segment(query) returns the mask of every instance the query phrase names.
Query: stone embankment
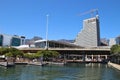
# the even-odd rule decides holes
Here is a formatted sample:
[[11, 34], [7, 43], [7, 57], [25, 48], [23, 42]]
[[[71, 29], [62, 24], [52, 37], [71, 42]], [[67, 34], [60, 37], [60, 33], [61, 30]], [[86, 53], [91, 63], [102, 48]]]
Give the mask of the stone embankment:
[[42, 66], [43, 64], [39, 62], [30, 62], [27, 64], [31, 65], [35, 65]]
[[120, 65], [119, 64], [111, 63], [113, 62], [108, 62], [108, 66], [109, 65], [119, 70], [120, 70]]
[[0, 62], [0, 65], [3, 66], [7, 67], [12, 66], [14, 66], [14, 63], [12, 62]]
[[3, 66], [7, 66], [7, 62], [0, 62], [0, 65]]

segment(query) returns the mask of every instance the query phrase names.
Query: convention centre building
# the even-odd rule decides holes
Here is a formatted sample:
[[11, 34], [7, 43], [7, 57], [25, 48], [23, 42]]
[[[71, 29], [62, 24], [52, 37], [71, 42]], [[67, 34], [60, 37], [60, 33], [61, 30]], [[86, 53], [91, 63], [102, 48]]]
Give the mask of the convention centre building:
[[0, 46], [4, 47], [15, 46], [19, 46], [25, 44], [25, 37], [24, 36], [10, 35], [4, 34], [0, 34]]

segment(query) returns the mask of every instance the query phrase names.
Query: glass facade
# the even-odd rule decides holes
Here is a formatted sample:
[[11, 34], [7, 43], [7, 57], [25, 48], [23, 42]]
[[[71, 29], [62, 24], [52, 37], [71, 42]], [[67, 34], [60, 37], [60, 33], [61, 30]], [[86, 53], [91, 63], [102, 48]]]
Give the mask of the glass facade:
[[38, 48], [45, 48], [46, 44], [46, 42], [37, 42], [39, 43], [35, 43], [35, 46]]
[[0, 35], [0, 46], [3, 46], [3, 35]]
[[11, 46], [20, 46], [21, 42], [21, 39], [19, 38], [12, 37], [11, 42]]

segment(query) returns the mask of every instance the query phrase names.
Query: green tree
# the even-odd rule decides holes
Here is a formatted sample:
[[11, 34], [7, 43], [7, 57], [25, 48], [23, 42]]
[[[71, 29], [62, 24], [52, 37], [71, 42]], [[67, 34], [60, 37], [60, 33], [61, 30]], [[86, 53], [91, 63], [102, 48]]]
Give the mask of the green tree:
[[26, 53], [25, 55], [24, 53], [24, 58], [26, 58], [30, 59], [30, 60], [34, 58], [33, 54], [30, 54]]
[[24, 54], [24, 57], [30, 59], [30, 60], [35, 59], [37, 59], [41, 57], [42, 55], [38, 52], [36, 53], [29, 53], [31, 54], [28, 53]]
[[120, 45], [113, 45], [110, 50], [111, 54], [116, 54], [120, 53]]
[[12, 57], [13, 56], [11, 52], [9, 52], [5, 54], [5, 56], [10, 57]]
[[41, 54], [41, 51], [38, 51], [35, 55], [36, 58], [39, 58], [43, 56], [43, 54]]
[[10, 49], [8, 48], [0, 48], [0, 55], [4, 55], [10, 51]]
[[5, 50], [4, 49], [5, 56], [9, 57], [7, 58], [12, 57], [14, 62], [15, 62], [17, 57], [23, 57], [23, 54], [25, 54], [21, 51], [15, 48], [4, 48]]
[[10, 50], [9, 52], [11, 52], [12, 56], [10, 56], [15, 58], [18, 57], [23, 57], [23, 54], [25, 54], [21, 51], [15, 48], [10, 48]]
[[49, 60], [51, 58], [55, 58], [59, 56], [59, 53], [57, 51], [43, 50], [41, 51], [36, 52], [38, 53], [28, 53], [24, 54], [24, 58], [27, 58], [31, 60], [36, 59], [40, 59], [38, 58], [43, 57], [44, 60]]
[[51, 58], [55, 58], [59, 56], [59, 53], [56, 51], [46, 50], [41, 51], [39, 52], [42, 56], [44, 60], [49, 60]]
[[111, 48], [111, 54], [110, 59], [111, 57], [111, 62], [119, 64], [120, 62], [120, 45], [113, 45]]

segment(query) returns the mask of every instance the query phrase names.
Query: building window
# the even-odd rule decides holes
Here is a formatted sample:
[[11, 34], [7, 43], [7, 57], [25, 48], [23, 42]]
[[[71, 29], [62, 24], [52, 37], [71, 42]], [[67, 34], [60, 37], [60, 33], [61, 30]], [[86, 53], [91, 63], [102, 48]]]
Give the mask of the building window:
[[22, 39], [13, 37], [11, 41], [11, 46], [20, 46], [21, 42], [21, 40]]
[[0, 35], [0, 46], [3, 46], [3, 35]]

